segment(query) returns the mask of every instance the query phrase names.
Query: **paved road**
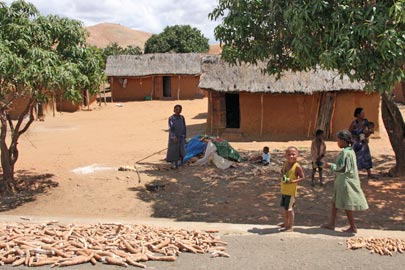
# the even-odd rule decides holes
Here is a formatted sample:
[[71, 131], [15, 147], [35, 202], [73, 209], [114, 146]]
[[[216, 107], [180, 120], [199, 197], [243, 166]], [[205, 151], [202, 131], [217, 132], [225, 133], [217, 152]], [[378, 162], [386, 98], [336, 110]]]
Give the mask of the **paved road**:
[[[345, 240], [351, 236], [337, 231], [333, 232], [314, 227], [296, 227], [295, 232], [289, 233], [278, 233], [276, 226], [205, 223], [186, 223], [152, 219], [140, 221], [121, 220], [117, 222], [144, 224], [175, 228], [196, 229], [220, 229], [220, 238], [228, 243], [226, 252], [230, 254], [231, 258], [211, 258], [209, 254], [201, 255], [182, 253], [176, 262], [147, 262], [147, 270], [232, 270], [247, 269], [251, 270], [286, 269], [380, 269], [386, 270], [395, 269], [403, 269], [405, 262], [405, 254], [396, 253], [392, 256], [382, 256], [375, 254], [371, 254], [366, 250], [347, 250]], [[358, 236], [393, 237], [405, 239], [405, 231], [390, 231], [368, 230], [359, 230]], [[108, 270], [125, 269], [121, 267], [102, 265], [93, 266], [87, 264], [68, 268], [77, 270], [92, 269]], [[59, 221], [69, 223], [68, 220], [77, 224], [84, 223], [111, 222], [106, 220], [72, 219], [60, 218]], [[0, 222], [20, 222], [22, 217], [0, 216]], [[39, 223], [55, 219], [32, 217], [27, 217], [31, 220], [25, 222]], [[10, 266], [3, 266], [2, 269], [17, 269]], [[48, 267], [39, 267], [38, 269], [51, 269]], [[20, 269], [28, 269], [26, 266]], [[141, 269], [130, 267], [130, 269]]]

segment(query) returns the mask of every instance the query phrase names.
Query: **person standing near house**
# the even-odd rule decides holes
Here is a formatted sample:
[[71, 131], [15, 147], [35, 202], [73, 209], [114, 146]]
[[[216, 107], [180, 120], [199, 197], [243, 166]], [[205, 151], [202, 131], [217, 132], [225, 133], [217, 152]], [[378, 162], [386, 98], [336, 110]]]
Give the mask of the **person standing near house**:
[[319, 174], [320, 185], [323, 185], [323, 179], [322, 175], [323, 169], [323, 159], [325, 155], [326, 151], [326, 145], [324, 139], [324, 131], [320, 129], [318, 129], [315, 133], [315, 137], [312, 142], [311, 145], [312, 170], [311, 181], [311, 185], [315, 187], [315, 176], [317, 169]]
[[167, 152], [166, 161], [172, 163], [172, 169], [178, 169], [179, 165], [181, 165], [184, 157], [186, 153], [185, 149], [186, 131], [186, 127], [185, 118], [181, 115], [182, 109], [182, 105], [174, 105], [174, 114], [168, 118], [169, 130], [169, 135], [168, 148]]
[[330, 168], [331, 172], [335, 174], [335, 179], [333, 188], [331, 212], [330, 214], [329, 221], [325, 224], [321, 225], [321, 228], [332, 230], [335, 230], [336, 217], [338, 209], [344, 209], [349, 222], [349, 227], [342, 232], [356, 233], [357, 229], [353, 215], [353, 211], [360, 211], [368, 209], [368, 205], [364, 194], [361, 187], [357, 167], [355, 154], [351, 146], [352, 142], [351, 132], [347, 130], [343, 130], [336, 133], [338, 147], [342, 149], [337, 158], [336, 164], [330, 163], [325, 163], [325, 168]]
[[349, 128], [349, 130], [351, 133], [353, 141], [353, 149], [356, 154], [357, 164], [358, 170], [366, 170], [368, 178], [376, 178], [371, 174], [372, 162], [371, 154], [368, 142], [368, 137], [370, 136], [369, 127], [369, 121], [365, 117], [365, 113], [363, 108], [359, 107], [355, 109], [354, 114], [355, 120], [353, 120]]

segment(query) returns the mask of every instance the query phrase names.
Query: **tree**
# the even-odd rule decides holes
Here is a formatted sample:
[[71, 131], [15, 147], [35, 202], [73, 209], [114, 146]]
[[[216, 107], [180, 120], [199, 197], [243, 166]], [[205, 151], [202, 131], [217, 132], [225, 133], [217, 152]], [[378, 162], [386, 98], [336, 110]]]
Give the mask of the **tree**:
[[[76, 101], [81, 99], [81, 91], [86, 90], [96, 93], [104, 79], [104, 74], [101, 61], [102, 57], [100, 52], [93, 48], [86, 47], [86, 31], [82, 26], [81, 22], [52, 15], [46, 16], [41, 16], [35, 6], [22, 0], [18, 0], [8, 6], [4, 3], [0, 3], [0, 119], [1, 126], [0, 135], [0, 149], [3, 174], [0, 184], [1, 191], [10, 192], [16, 191], [16, 185], [14, 177], [14, 167], [19, 155], [18, 147], [18, 141], [21, 135], [27, 131], [34, 120], [35, 107], [38, 102], [45, 102], [57, 93], [62, 93], [63, 97]], [[24, 97], [27, 101], [25, 108], [16, 121], [12, 120], [9, 114], [10, 105], [18, 99]]]
[[153, 35], [146, 41], [144, 49], [145, 53], [165, 53], [170, 52], [177, 53], [206, 52], [209, 50], [209, 46], [208, 39], [204, 37], [201, 31], [188, 25], [176, 25], [174, 26], [167, 26], [162, 33]]
[[137, 46], [135, 47], [130, 45], [125, 48], [121, 47], [117, 42], [114, 42], [110, 44], [105, 48], [103, 50], [103, 55], [105, 62], [109, 55], [140, 55], [142, 54], [142, 50]]
[[396, 159], [396, 166], [390, 171], [396, 175], [405, 175], [405, 125], [401, 114], [390, 94], [395, 84], [404, 79], [405, 49], [405, 0], [390, 1], [360, 0], [350, 0], [328, 1], [323, 0], [301, 1], [267, 0], [243, 1], [220, 0], [217, 7], [208, 15], [212, 20], [223, 19], [222, 23], [215, 28], [215, 36], [223, 45], [222, 58], [233, 64], [241, 62], [254, 63], [258, 61], [267, 61], [266, 72], [279, 78], [284, 70], [305, 71], [319, 67], [329, 70], [336, 70], [341, 76], [346, 75], [352, 80], [365, 81], [367, 91], [378, 91], [382, 97], [382, 116]]

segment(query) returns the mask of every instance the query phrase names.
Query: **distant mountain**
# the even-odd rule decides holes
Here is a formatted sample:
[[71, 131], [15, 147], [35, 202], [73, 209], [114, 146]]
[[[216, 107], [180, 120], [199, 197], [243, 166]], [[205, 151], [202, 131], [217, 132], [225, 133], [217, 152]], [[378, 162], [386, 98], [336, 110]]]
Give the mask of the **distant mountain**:
[[143, 50], [145, 42], [150, 38], [152, 34], [150, 33], [132, 29], [118, 24], [108, 23], [101, 23], [96, 25], [86, 27], [90, 34], [87, 40], [88, 44], [101, 48], [105, 48], [110, 44], [115, 42], [122, 47], [126, 47], [130, 45], [139, 47]]
[[[86, 27], [90, 35], [87, 39], [87, 43], [91, 45], [95, 46], [99, 48], [105, 48], [110, 44], [116, 42], [120, 46], [125, 48], [130, 45], [140, 47], [143, 51], [145, 42], [153, 35], [150, 33], [132, 29], [119, 24], [109, 23], [101, 23], [95, 25]], [[220, 54], [222, 50], [218, 44], [214, 45], [210, 45], [209, 54]]]
[[210, 48], [208, 53], [211, 54], [220, 54], [222, 53], [222, 49], [219, 44], [213, 44], [215, 45], [210, 45]]

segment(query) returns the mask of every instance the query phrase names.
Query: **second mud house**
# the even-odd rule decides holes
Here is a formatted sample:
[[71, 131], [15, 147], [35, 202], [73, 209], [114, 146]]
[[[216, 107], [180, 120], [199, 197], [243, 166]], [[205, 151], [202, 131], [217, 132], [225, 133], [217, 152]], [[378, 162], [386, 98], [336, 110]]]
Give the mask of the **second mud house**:
[[356, 107], [363, 107], [369, 120], [375, 122], [377, 134], [379, 129], [378, 125], [380, 97], [378, 93], [367, 93], [363, 91], [364, 85], [358, 82], [352, 82], [346, 77], [341, 78], [338, 74], [332, 71], [318, 70], [314, 72], [287, 72], [278, 80], [273, 76], [265, 75], [261, 71], [265, 64], [251, 65], [246, 64], [231, 66], [223, 61], [217, 56], [203, 56], [202, 61], [202, 70], [199, 87], [208, 91], [208, 105], [207, 134], [223, 137], [230, 140], [270, 140], [274, 139], [283, 140], [311, 138], [315, 130], [319, 128], [324, 130], [327, 136], [332, 137], [338, 130], [347, 129], [354, 118], [353, 112]]
[[111, 89], [111, 96], [113, 101], [132, 101], [150, 99], [174, 99], [174, 100], [204, 98], [204, 91], [198, 87], [199, 80], [201, 72], [201, 64], [200, 66], [201, 55], [196, 53], [174, 54], [176, 53], [164, 53], [162, 54], [128, 55], [118, 55], [108, 57], [106, 67], [106, 74], [109, 78]]

